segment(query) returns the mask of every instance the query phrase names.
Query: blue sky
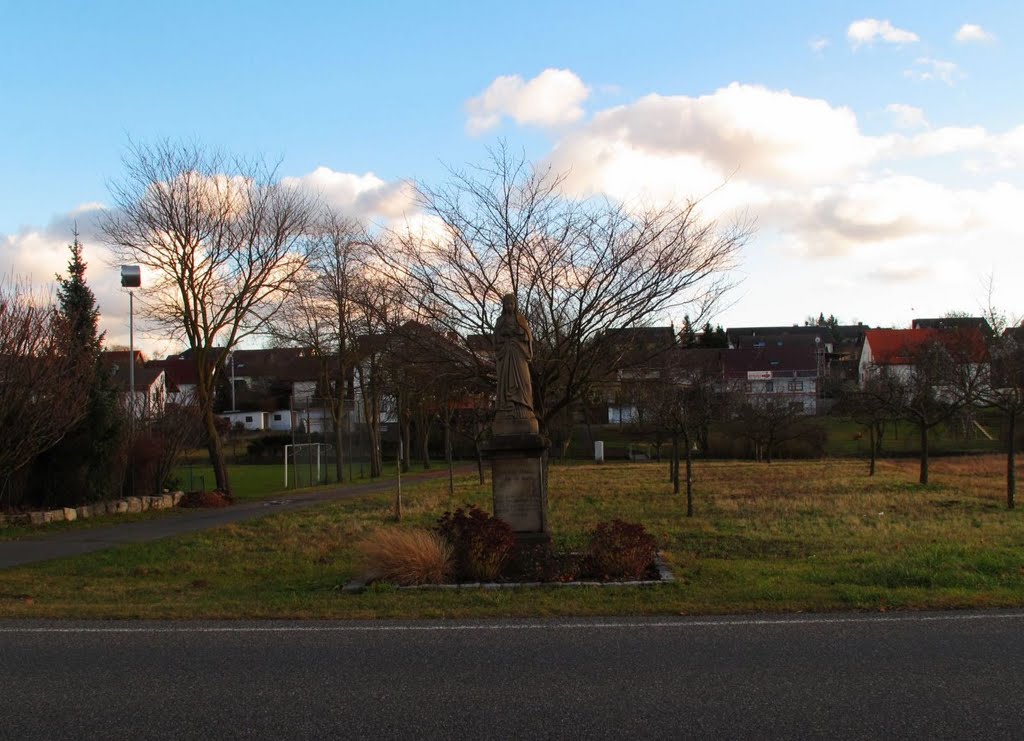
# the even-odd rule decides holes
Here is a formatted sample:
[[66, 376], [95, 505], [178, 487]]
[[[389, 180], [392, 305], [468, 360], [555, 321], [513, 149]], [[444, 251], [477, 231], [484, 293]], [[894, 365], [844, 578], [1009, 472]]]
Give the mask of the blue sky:
[[[119, 173], [127, 139], [192, 138], [237, 152], [281, 158], [281, 174], [308, 182], [344, 208], [359, 194], [390, 193], [406, 177], [441, 182], [445, 165], [481, 161], [488, 146], [503, 138], [534, 160], [572, 171], [571, 194], [606, 193], [616, 199], [703, 196], [728, 177], [730, 182], [706, 205], [709, 215], [725, 219], [742, 207], [759, 220], [737, 276], [743, 281], [718, 319], [725, 325], [794, 323], [820, 311], [877, 325], [906, 325], [912, 317], [977, 309], [988, 273], [996, 274], [997, 300], [1010, 314], [1024, 314], [1024, 304], [1010, 284], [1024, 275], [1024, 228], [1011, 217], [1024, 205], [1023, 11], [1017, 3], [774, 3], [590, 2], [192, 3], [0, 3], [4, 40], [0, 50], [0, 273], [28, 276], [42, 285], [63, 265], [70, 221], [78, 218], [111, 340], [124, 335], [123, 298], [89, 223]], [[366, 218], [394, 218], [383, 197], [360, 200]]]

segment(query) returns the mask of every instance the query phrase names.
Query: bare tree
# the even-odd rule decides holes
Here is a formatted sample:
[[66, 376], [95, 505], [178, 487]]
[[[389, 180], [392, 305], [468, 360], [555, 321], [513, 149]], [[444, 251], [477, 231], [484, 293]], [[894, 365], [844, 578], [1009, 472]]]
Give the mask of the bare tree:
[[[723, 275], [752, 233], [748, 223], [722, 229], [714, 222], [700, 219], [697, 203], [633, 211], [600, 199], [572, 200], [562, 194], [563, 177], [548, 170], [538, 171], [500, 147], [485, 165], [466, 171], [452, 171], [450, 183], [440, 188], [419, 185], [420, 203], [436, 228], [396, 234], [391, 249], [381, 253], [382, 261], [402, 279], [407, 304], [428, 322], [471, 344], [473, 336], [491, 335], [504, 293], [515, 293], [534, 335], [534, 358], [531, 370], [535, 409], [543, 432], [548, 430], [557, 415], [583, 397], [597, 376], [616, 363], [616, 356], [630, 351], [614, 333], [619, 328], [645, 325], [684, 308], [699, 322], [729, 287]], [[488, 378], [494, 371], [490, 359], [479, 355], [478, 373]]]
[[646, 384], [641, 392], [650, 424], [665, 431], [671, 439], [670, 469], [673, 493], [678, 494], [681, 487], [680, 462], [685, 460], [685, 474], [687, 517], [694, 515], [693, 497], [693, 453], [703, 430], [714, 420], [723, 417], [731, 395], [722, 387], [720, 371], [708, 362], [681, 365], [678, 361], [667, 365], [666, 373]]
[[0, 499], [12, 500], [11, 477], [41, 453], [60, 441], [86, 414], [89, 385], [92, 379], [94, 359], [82, 353], [69, 352], [75, 328], [56, 313], [47, 301], [43, 301], [24, 286], [0, 284]]
[[151, 146], [132, 144], [124, 160], [125, 178], [111, 186], [115, 206], [101, 223], [103, 231], [118, 260], [143, 266], [149, 284], [139, 297], [149, 323], [185, 339], [198, 372], [196, 399], [209, 441], [209, 453], [218, 488], [231, 492], [221, 439], [217, 433], [214, 412], [214, 376], [229, 351], [243, 338], [261, 330], [281, 305], [304, 261], [297, 251], [306, 232], [313, 209], [310, 198], [297, 187], [280, 183], [275, 168], [260, 160], [228, 156], [199, 146], [162, 141]]
[[1016, 449], [1017, 423], [1024, 411], [1024, 326], [1007, 329], [993, 340], [990, 350], [991, 362], [991, 376], [981, 395], [981, 402], [1001, 411], [1006, 424], [1006, 445], [1007, 467], [1006, 485], [1007, 507], [1012, 510], [1015, 506], [1016, 472]]
[[897, 418], [902, 393], [895, 378], [890, 374], [874, 374], [865, 380], [863, 387], [851, 383], [841, 389], [838, 403], [833, 410], [834, 415], [848, 418], [867, 429], [869, 437], [869, 476], [875, 476], [878, 456], [881, 452], [885, 425]]
[[343, 481], [343, 438], [347, 420], [345, 405], [348, 398], [348, 386], [356, 359], [354, 329], [363, 309], [361, 300], [370, 244], [365, 227], [357, 221], [346, 218], [329, 209], [324, 209], [312, 230], [306, 263], [285, 303], [270, 323], [270, 332], [277, 339], [288, 344], [307, 347], [319, 361], [319, 392], [331, 417], [335, 438], [337, 481]]

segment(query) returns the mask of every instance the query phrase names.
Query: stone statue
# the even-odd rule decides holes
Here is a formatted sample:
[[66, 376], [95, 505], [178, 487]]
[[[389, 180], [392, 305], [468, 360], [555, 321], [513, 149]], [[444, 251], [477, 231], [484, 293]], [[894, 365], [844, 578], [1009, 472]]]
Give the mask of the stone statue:
[[512, 293], [502, 297], [503, 311], [496, 324], [493, 338], [497, 364], [497, 409], [493, 431], [498, 435], [505, 434], [537, 433], [538, 426], [533, 406], [533, 395], [529, 364], [533, 357], [533, 338], [526, 319], [517, 309], [517, 299]]

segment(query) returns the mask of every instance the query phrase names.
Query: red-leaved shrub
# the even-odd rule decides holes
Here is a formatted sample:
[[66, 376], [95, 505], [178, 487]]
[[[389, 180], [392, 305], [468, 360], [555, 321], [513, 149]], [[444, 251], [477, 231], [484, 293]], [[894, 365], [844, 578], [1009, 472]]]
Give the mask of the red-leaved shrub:
[[588, 562], [596, 578], [638, 580], [645, 577], [654, 563], [657, 551], [655, 539], [639, 524], [625, 522], [616, 519], [606, 523], [599, 523], [592, 532], [588, 553]]
[[446, 511], [438, 521], [436, 531], [451, 543], [454, 553], [456, 577], [461, 581], [493, 581], [499, 577], [516, 544], [515, 536], [510, 524], [472, 505], [467, 509], [459, 508], [454, 513]]

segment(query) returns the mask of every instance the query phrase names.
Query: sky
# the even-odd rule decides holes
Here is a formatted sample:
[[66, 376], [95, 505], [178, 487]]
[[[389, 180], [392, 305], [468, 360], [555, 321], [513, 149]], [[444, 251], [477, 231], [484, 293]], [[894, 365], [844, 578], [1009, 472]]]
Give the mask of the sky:
[[[0, 1], [0, 280], [28, 282], [45, 292], [66, 265], [72, 229], [78, 224], [109, 344], [127, 344], [128, 302], [96, 227], [131, 141], [187, 140], [280, 162], [279, 173], [312, 187], [328, 204], [379, 224], [414, 215], [403, 182], [444, 183], [448, 169], [481, 162], [499, 141], [538, 164], [564, 173], [568, 197], [605, 196], [624, 203], [700, 200], [703, 217], [726, 223], [743, 215], [757, 226], [732, 275], [736, 283], [714, 320], [724, 326], [791, 325], [820, 313], [873, 326], [908, 327], [912, 318], [979, 311], [991, 301], [1013, 318], [1024, 314], [1024, 73], [1024, 7], [1018, 2], [609, 2], [574, 0], [551, 2], [228, 3], [20, 2]], [[154, 356], [178, 350], [176, 339], [140, 330], [136, 342]]]

